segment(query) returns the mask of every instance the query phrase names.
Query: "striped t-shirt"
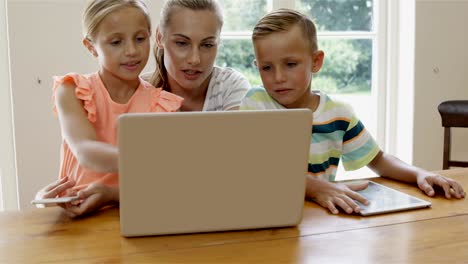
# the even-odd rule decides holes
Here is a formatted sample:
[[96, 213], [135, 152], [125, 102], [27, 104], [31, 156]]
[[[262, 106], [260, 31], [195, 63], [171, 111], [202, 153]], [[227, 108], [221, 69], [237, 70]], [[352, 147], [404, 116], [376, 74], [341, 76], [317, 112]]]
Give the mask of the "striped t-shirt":
[[224, 68], [215, 66], [211, 77], [202, 111], [221, 111], [228, 110], [234, 107], [239, 107], [242, 98], [250, 87], [250, 83], [242, 74], [230, 68]]
[[[351, 107], [345, 103], [333, 100], [325, 94], [318, 91], [312, 91], [320, 97], [319, 105], [313, 114], [313, 121], [308, 170], [310, 174], [314, 175], [329, 181], [334, 181], [340, 159], [342, 159], [343, 166], [347, 170], [355, 170], [365, 166], [374, 159], [380, 150], [377, 144], [370, 134], [354, 113]], [[284, 109], [286, 108], [277, 102], [262, 88], [251, 88], [241, 102], [240, 110]]]

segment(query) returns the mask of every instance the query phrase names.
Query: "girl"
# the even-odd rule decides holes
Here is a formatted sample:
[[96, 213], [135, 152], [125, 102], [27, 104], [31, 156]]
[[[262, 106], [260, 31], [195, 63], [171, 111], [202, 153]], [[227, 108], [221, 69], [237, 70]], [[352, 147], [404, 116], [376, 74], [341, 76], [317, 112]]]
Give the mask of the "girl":
[[[223, 16], [219, 6], [215, 0], [166, 0], [162, 8], [160, 23], [156, 31], [156, 44], [154, 50], [157, 63], [155, 73], [146, 74], [143, 78], [149, 80], [156, 87], [160, 87], [184, 98], [180, 111], [215, 111], [234, 110], [238, 109], [242, 98], [250, 86], [246, 78], [238, 72], [232, 69], [214, 66], [220, 39], [220, 34], [223, 23]], [[80, 192], [80, 196], [88, 201], [79, 207], [69, 208], [77, 215], [90, 211], [110, 203], [118, 203], [118, 188], [101, 184], [92, 184]], [[50, 188], [55, 188], [64, 183], [57, 183]]]
[[152, 86], [138, 77], [145, 66], [149, 57], [151, 26], [147, 8], [142, 0], [93, 0], [87, 4], [83, 17], [84, 45], [97, 60], [99, 65], [99, 72], [86, 75], [72, 73], [62, 77], [55, 78], [54, 89], [55, 109], [58, 115], [63, 137], [61, 169], [59, 180], [41, 189], [36, 195], [37, 199], [78, 194], [83, 199], [76, 203], [66, 203], [61, 205], [71, 217], [76, 216], [118, 201], [118, 178], [117, 119], [120, 114], [134, 112], [164, 112], [175, 111], [181, 106], [182, 98]]

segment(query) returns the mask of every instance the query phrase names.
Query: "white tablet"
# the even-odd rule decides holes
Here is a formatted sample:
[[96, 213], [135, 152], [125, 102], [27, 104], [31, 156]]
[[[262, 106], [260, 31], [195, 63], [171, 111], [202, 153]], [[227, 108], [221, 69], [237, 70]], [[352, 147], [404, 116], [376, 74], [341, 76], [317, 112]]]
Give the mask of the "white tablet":
[[369, 186], [364, 190], [358, 192], [368, 199], [370, 203], [367, 206], [357, 202], [361, 209], [360, 214], [364, 216], [378, 214], [407, 210], [423, 208], [430, 207], [432, 203], [418, 198], [385, 186], [374, 182], [369, 180]]
[[32, 204], [53, 204], [66, 203], [74, 201], [79, 199], [81, 197], [77, 196], [72, 196], [68, 197], [64, 197], [52, 198], [36, 199], [31, 201]]

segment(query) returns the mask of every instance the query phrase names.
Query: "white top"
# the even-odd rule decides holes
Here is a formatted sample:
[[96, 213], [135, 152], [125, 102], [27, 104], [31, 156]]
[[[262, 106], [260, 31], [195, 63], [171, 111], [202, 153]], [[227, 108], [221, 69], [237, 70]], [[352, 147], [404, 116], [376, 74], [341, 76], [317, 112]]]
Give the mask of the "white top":
[[250, 87], [249, 81], [239, 72], [233, 69], [215, 66], [212, 75], [208, 88], [204, 105], [202, 111], [220, 111], [227, 110], [234, 107], [239, 107], [242, 99]]
[[[203, 107], [201, 111], [222, 111], [230, 109], [234, 107], [239, 107], [242, 99], [251, 86], [248, 80], [239, 72], [231, 68], [227, 68], [214, 66]], [[152, 74], [150, 71], [149, 73], [144, 73], [141, 77], [148, 82]]]

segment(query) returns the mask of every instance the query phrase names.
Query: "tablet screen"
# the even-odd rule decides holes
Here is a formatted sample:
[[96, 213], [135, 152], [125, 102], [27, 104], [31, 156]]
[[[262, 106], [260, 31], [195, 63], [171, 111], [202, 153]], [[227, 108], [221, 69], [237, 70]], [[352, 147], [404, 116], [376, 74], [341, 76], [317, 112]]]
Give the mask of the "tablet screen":
[[364, 190], [358, 192], [368, 199], [370, 203], [366, 206], [358, 202], [358, 203], [361, 208], [361, 215], [367, 215], [383, 213], [427, 207], [431, 205], [431, 203], [410, 195], [401, 192], [382, 185], [371, 181], [369, 181], [369, 186]]

